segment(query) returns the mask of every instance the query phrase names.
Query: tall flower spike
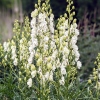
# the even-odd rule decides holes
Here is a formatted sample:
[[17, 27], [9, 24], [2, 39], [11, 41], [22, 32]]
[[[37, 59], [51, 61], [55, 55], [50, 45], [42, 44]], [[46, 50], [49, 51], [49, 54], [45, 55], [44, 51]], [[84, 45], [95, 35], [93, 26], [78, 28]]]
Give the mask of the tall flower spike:
[[97, 58], [96, 56], [96, 61], [94, 63], [97, 67], [98, 68], [93, 68], [93, 72], [91, 76], [89, 78], [88, 83], [91, 84], [91, 83], [95, 84], [95, 87], [92, 88], [97, 88], [95, 89], [100, 90], [100, 54], [99, 52]]
[[36, 71], [31, 71], [31, 75], [33, 79], [35, 74], [39, 74], [41, 80], [39, 81], [43, 82], [40, 84], [45, 84], [46, 81], [52, 81], [53, 79], [53, 70], [52, 65], [53, 67], [54, 58], [52, 57], [52, 53], [54, 52], [56, 48], [53, 35], [54, 31], [54, 23], [53, 18], [54, 20], [54, 15], [50, 12], [52, 11], [49, 4], [49, 0], [47, 0], [42, 3], [41, 0], [38, 0], [38, 4], [35, 4], [35, 9], [31, 14], [32, 19], [31, 22], [31, 38], [29, 42], [29, 54], [28, 63], [29, 65], [33, 63], [35, 60], [37, 68]]
[[[71, 71], [75, 70], [74, 73], [74, 74], [76, 73], [76, 69], [74, 68], [76, 65], [76, 68], [80, 69], [82, 65], [80, 61], [79, 60], [80, 55], [78, 49], [78, 47], [76, 43], [77, 43], [77, 38], [79, 37], [77, 37], [79, 34], [79, 30], [77, 28], [76, 19], [73, 18], [74, 14], [75, 16], [74, 8], [72, 0], [67, 0], [68, 4], [67, 6], [66, 13], [65, 12], [64, 16], [60, 16], [59, 20], [58, 18], [58, 24], [57, 22], [56, 29], [57, 29], [54, 34], [56, 35], [54, 36], [55, 40], [56, 46], [58, 50], [57, 51], [58, 55], [57, 59], [59, 59], [54, 62], [56, 62], [56, 66], [58, 66], [55, 68], [59, 69], [60, 67], [61, 72], [60, 70], [61, 74], [60, 72], [61, 75], [58, 76], [62, 77], [63, 76], [72, 76], [70, 75], [66, 75], [70, 72], [66, 72], [68, 71], [66, 69], [69, 67], [72, 67], [70, 71], [73, 72]], [[63, 81], [64, 81], [66, 77], [63, 77]], [[58, 81], [61, 82], [62, 78], [61, 80]], [[64, 70], [65, 70], [66, 70], [65, 72]]]

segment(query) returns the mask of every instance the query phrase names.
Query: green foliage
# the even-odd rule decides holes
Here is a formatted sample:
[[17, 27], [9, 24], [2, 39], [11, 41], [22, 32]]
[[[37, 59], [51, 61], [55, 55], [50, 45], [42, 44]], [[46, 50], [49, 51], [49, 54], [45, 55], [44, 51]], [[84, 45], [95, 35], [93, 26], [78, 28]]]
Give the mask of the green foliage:
[[89, 75], [92, 71], [92, 70], [94, 67], [95, 57], [96, 59], [97, 55], [100, 51], [100, 36], [98, 35], [95, 37], [91, 35], [88, 33], [84, 35], [80, 34], [78, 42], [79, 49], [81, 57], [80, 58], [82, 62], [83, 67], [82, 67], [81, 71], [83, 72], [81, 72], [83, 77], [87, 79]]

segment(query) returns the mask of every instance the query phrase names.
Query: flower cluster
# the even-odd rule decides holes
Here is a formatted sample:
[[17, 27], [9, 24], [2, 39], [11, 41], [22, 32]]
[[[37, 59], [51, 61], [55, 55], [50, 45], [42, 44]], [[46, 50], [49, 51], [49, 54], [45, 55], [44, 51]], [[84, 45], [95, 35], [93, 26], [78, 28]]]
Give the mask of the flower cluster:
[[95, 83], [95, 88], [99, 90], [100, 90], [100, 53], [98, 53], [98, 55], [95, 62], [94, 62], [97, 67], [98, 68], [93, 68], [93, 74], [91, 75], [89, 81], [88, 79], [88, 83], [91, 83], [89, 84], [94, 83]]
[[[29, 66], [32, 66], [28, 64], [29, 52], [29, 48], [30, 32], [29, 20], [26, 16], [25, 23], [24, 23], [25, 25], [23, 27], [24, 30], [21, 31], [20, 26], [18, 21], [15, 21], [13, 31], [15, 34], [10, 41], [6, 42], [4, 42], [3, 47], [4, 51], [3, 49], [4, 55], [3, 54], [4, 58], [3, 60], [2, 58], [2, 62], [3, 66], [7, 66], [7, 65], [11, 67], [17, 72], [19, 78], [17, 79], [20, 81], [26, 82], [26, 78], [27, 80], [29, 73], [30, 75], [30, 71]], [[15, 66], [17, 66], [16, 68], [15, 70]]]
[[[36, 64], [35, 66], [37, 70], [35, 71], [33, 71], [30, 73], [35, 75], [37, 73], [39, 76], [41, 83], [42, 84], [43, 84], [47, 81], [49, 80], [52, 81], [53, 79], [53, 72], [54, 58], [56, 57], [55, 53], [56, 49], [56, 45], [55, 44], [53, 35], [54, 33], [54, 25], [53, 18], [54, 18], [53, 14], [48, 15], [47, 13], [38, 9], [35, 9], [31, 14], [32, 18], [31, 23], [31, 29], [32, 27], [31, 34], [31, 40], [28, 42], [30, 43], [29, 50], [30, 55], [28, 61], [29, 65], [30, 64], [34, 63], [35, 60]], [[32, 78], [29, 78], [27, 83], [30, 87], [29, 83], [32, 84], [31, 82], [32, 82], [31, 80], [33, 79], [30, 79], [35, 77], [30, 77]], [[44, 2], [42, 7], [46, 7], [46, 5]]]
[[16, 45], [14, 41], [12, 39], [11, 44], [12, 44], [11, 47], [11, 54], [13, 62], [14, 65], [17, 66], [18, 62], [16, 51]]
[[[47, 8], [46, 5], [46, 3], [43, 3], [41, 7], [41, 10], [39, 5], [36, 5], [37, 8], [31, 13], [32, 20], [31, 21], [31, 27], [32, 29], [31, 34], [31, 38], [29, 50], [30, 54], [28, 61], [29, 65], [30, 64], [34, 63], [34, 59], [36, 63], [36, 66], [35, 64], [37, 74], [39, 74], [40, 82], [41, 80], [43, 84], [47, 81], [53, 81], [53, 73], [58, 73], [60, 70], [59, 77], [61, 77], [61, 79], [59, 79], [59, 83], [62, 85], [66, 84], [65, 83], [65, 77], [68, 73], [67, 72], [67, 67], [70, 66], [77, 66], [77, 67], [79, 70], [81, 66], [81, 62], [79, 61], [80, 53], [79, 55], [77, 44], [76, 46], [77, 41], [77, 37], [79, 34], [79, 30], [77, 29], [77, 25], [74, 18], [73, 21], [72, 25], [69, 21], [66, 13], [64, 17], [60, 17], [58, 20], [58, 23], [55, 28], [54, 25], [54, 15], [46, 10], [45, 11], [44, 7]], [[28, 84], [32, 84], [30, 79], [29, 77]], [[56, 69], [59, 70], [55, 72]], [[30, 80], [31, 82], [29, 82]], [[48, 14], [49, 13], [51, 14]]]
[[[11, 41], [7, 42], [4, 42], [3, 46], [5, 54], [5, 61], [6, 63], [7, 59], [11, 60], [9, 64], [11, 64], [11, 66], [17, 66], [17, 70], [18, 78], [20, 84], [26, 84], [30, 89], [32, 86], [38, 95], [38, 86], [41, 91], [41, 88], [45, 90], [46, 91], [45, 87], [50, 87], [49, 83], [50, 84], [58, 83], [59, 85], [57, 86], [62, 86], [66, 84], [67, 78], [71, 79], [67, 82], [70, 84], [71, 80], [72, 80], [76, 73], [77, 67], [79, 70], [81, 66], [81, 62], [79, 60], [80, 55], [78, 49], [77, 43], [77, 39], [79, 34], [79, 29], [78, 31], [76, 21], [73, 17], [74, 15], [74, 11], [73, 2], [69, 0], [67, 9], [67, 13], [66, 13], [57, 20], [57, 24], [54, 24], [54, 16], [51, 9], [49, 4], [49, 0], [47, 0], [43, 2], [40, 0], [38, 0], [38, 4], [35, 5], [35, 9], [31, 14], [32, 19], [29, 27], [29, 20], [26, 18], [24, 27], [21, 28], [25, 30], [23, 31], [22, 32], [20, 26], [18, 22], [15, 23], [15, 26], [13, 31], [15, 34]], [[72, 5], [72, 8], [68, 7]], [[31, 26], [31, 31], [30, 32], [30, 28]]]

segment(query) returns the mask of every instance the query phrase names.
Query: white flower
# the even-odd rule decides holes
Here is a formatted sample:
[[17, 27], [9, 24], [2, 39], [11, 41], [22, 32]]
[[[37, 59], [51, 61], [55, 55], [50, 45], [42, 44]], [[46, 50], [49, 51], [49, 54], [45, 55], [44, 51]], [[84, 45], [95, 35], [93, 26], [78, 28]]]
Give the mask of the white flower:
[[46, 74], [44, 76], [46, 80], [53, 81], [53, 73], [51, 72], [46, 72]]
[[11, 45], [13, 46], [11, 46], [12, 51], [15, 51], [16, 50], [16, 46]]
[[31, 23], [31, 27], [34, 27], [36, 24], [36, 17], [34, 17], [33, 19], [32, 17]]
[[45, 44], [44, 46], [44, 50], [48, 50], [48, 45]]
[[31, 35], [32, 38], [36, 36], [36, 27], [33, 27], [31, 31], [32, 34]]
[[36, 32], [36, 28], [33, 28], [31, 31], [31, 36], [32, 40], [34, 38], [36, 38], [37, 33]]
[[75, 29], [75, 35], [78, 36], [79, 34], [79, 30], [77, 29]]
[[79, 61], [78, 60], [80, 56], [79, 50], [78, 52], [77, 50], [75, 51], [74, 49], [73, 54], [74, 56], [75, 54], [75, 61]]
[[38, 27], [39, 27], [39, 31], [40, 29], [42, 33], [43, 33], [47, 32], [48, 28], [47, 26], [47, 22], [45, 21], [43, 21], [43, 23], [42, 21]]
[[79, 61], [77, 61], [77, 66], [79, 70], [82, 66], [82, 63]]
[[16, 54], [13, 54], [11, 58], [14, 60], [17, 56]]
[[59, 81], [60, 85], [64, 85], [65, 84], [65, 80], [63, 75]]
[[50, 25], [49, 28], [50, 28], [50, 32], [53, 33], [54, 33], [54, 27]]
[[73, 44], [72, 47], [74, 52], [77, 51], [78, 51], [78, 46]]
[[18, 63], [18, 59], [16, 57], [13, 62], [16, 67]]
[[32, 78], [34, 78], [36, 75], [36, 70], [32, 71], [31, 74]]
[[96, 84], [95, 88], [99, 90], [100, 90], [100, 84], [99, 80]]
[[54, 15], [52, 13], [50, 16], [50, 21], [52, 22], [54, 18]]
[[30, 66], [30, 64], [28, 64], [27, 63], [26, 68], [29, 68]]
[[38, 44], [38, 40], [34, 38], [33, 37], [32, 42], [33, 47], [36, 47]]
[[70, 33], [74, 33], [75, 31], [73, 28], [73, 26], [71, 24]]
[[32, 78], [29, 78], [27, 82], [27, 84], [29, 88], [32, 87]]
[[32, 44], [29, 48], [29, 51], [32, 52], [33, 51], [33, 47]]
[[30, 56], [28, 60], [28, 63], [31, 64], [32, 64], [33, 59], [34, 58]]
[[33, 43], [30, 41], [28, 41], [28, 45], [31, 45]]
[[54, 41], [50, 41], [52, 42], [50, 43], [53, 49], [56, 48], [55, 42]]
[[78, 36], [79, 34], [78, 28], [77, 30], [76, 27], [77, 29], [77, 24], [75, 23], [73, 24], [72, 24], [70, 29], [71, 33], [76, 33], [74, 34]]
[[7, 42], [5, 42], [3, 43], [4, 51], [8, 51], [9, 43]]
[[67, 47], [64, 47], [63, 50], [63, 55], [64, 55], [68, 56], [70, 51], [69, 50]]
[[67, 58], [64, 54], [63, 59], [62, 65], [64, 66], [67, 66], [69, 64], [68, 57]]
[[44, 76], [47, 81], [49, 78], [49, 72], [46, 72], [46, 74]]
[[6, 61], [7, 59], [7, 55], [6, 54], [4, 58], [5, 58]]
[[31, 53], [30, 51], [30, 57], [33, 58], [35, 53], [35, 51], [34, 49]]
[[50, 16], [50, 25], [49, 26], [51, 34], [52, 33], [54, 33], [54, 25], [53, 21], [54, 15], [52, 13]]
[[40, 36], [41, 33], [44, 33], [48, 31], [48, 28], [46, 18], [47, 17], [45, 13], [39, 13], [38, 17], [38, 21], [37, 32]]
[[78, 39], [77, 36], [73, 36], [70, 43], [71, 45], [76, 44]]
[[12, 52], [11, 50], [12, 57], [11, 58], [13, 61], [13, 63], [16, 67], [18, 63], [18, 59], [15, 57], [17, 57], [16, 52], [16, 46], [13, 44], [11, 47]]
[[56, 67], [59, 68], [60, 68], [61, 64], [60, 59], [58, 58], [56, 63]]
[[99, 72], [98, 77], [100, 80], [100, 74]]
[[23, 43], [23, 39], [21, 39], [20, 42], [21, 45]]
[[64, 35], [68, 37], [68, 30], [64, 32]]
[[49, 38], [48, 36], [45, 36], [44, 39], [45, 42], [48, 42]]
[[66, 71], [65, 66], [61, 66], [61, 73], [62, 75], [66, 75]]
[[52, 59], [55, 59], [57, 56], [57, 50], [55, 50], [52, 55]]
[[42, 13], [39, 13], [38, 17], [38, 21], [41, 22], [45, 21], [46, 15]]
[[73, 28], [76, 29], [77, 28], [77, 24], [75, 23], [73, 23]]
[[65, 27], [61, 25], [59, 28], [59, 30], [64, 31], [65, 29]]
[[55, 71], [56, 67], [54, 64], [52, 70]]
[[65, 36], [61, 36], [63, 37], [60, 37], [60, 43], [64, 41]]
[[49, 78], [50, 81], [53, 81], [53, 73], [51, 71]]
[[44, 28], [47, 24], [47, 23], [48, 22], [44, 21], [40, 23], [40, 28]]
[[42, 31], [44, 30], [41, 28], [40, 27], [38, 24], [37, 29], [37, 35], [39, 35], [43, 33]]
[[16, 55], [16, 50], [12, 50], [12, 56], [15, 55]]

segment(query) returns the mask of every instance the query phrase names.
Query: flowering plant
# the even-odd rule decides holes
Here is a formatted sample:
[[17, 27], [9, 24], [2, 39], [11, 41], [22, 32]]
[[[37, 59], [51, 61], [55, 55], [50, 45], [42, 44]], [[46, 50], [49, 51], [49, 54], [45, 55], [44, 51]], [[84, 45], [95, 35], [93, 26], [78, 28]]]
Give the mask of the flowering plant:
[[99, 52], [95, 62], [93, 63], [95, 64], [97, 68], [93, 68], [93, 72], [90, 76], [89, 80], [88, 81], [89, 85], [88, 90], [91, 97], [92, 95], [93, 100], [94, 98], [99, 99], [100, 97], [100, 54]]
[[[35, 9], [31, 14], [32, 19], [30, 23], [28, 18], [25, 19], [25, 24], [22, 28], [17, 20], [16, 23], [15, 21], [13, 32], [15, 33], [12, 39], [7, 42], [4, 42], [4, 43], [0, 50], [4, 53], [0, 55], [2, 57], [1, 59], [2, 65], [6, 68], [10, 70], [10, 74], [15, 76], [16, 77], [13, 83], [11, 84], [16, 84], [18, 93], [22, 99], [23, 100], [28, 100], [31, 98], [41, 100], [53, 100], [51, 99], [60, 100], [69, 100], [73, 99], [75, 96], [74, 94], [72, 97], [71, 93], [73, 93], [72, 88], [76, 78], [75, 76], [78, 68], [79, 70], [81, 66], [81, 62], [79, 60], [80, 55], [78, 49], [77, 42], [77, 38], [79, 34], [79, 30], [77, 28], [76, 19], [74, 19], [75, 12], [74, 11], [75, 7], [73, 5], [73, 1], [71, 0], [67, 0], [68, 4], [66, 9], [66, 13], [58, 19], [56, 25], [54, 22], [54, 16], [52, 13], [51, 6], [50, 8], [49, 0], [47, 0], [43, 2], [40, 0], [38, 0], [38, 4], [35, 5]], [[65, 96], [65, 92], [66, 90], [66, 94]]]

